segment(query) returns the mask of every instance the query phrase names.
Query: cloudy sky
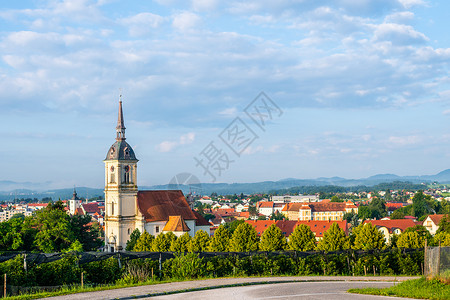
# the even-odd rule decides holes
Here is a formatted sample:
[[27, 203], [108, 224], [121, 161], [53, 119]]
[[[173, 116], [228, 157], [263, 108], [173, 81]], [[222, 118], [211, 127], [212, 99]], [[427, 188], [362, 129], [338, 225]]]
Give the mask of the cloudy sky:
[[[345, 177], [358, 178], [384, 173], [403, 175], [434, 174], [450, 167], [450, 34], [450, 1], [400, 0], [319, 0], [277, 1], [161, 0], [157, 1], [81, 0], [23, 0], [1, 2], [0, 8], [0, 129], [3, 140], [0, 152], [3, 159], [0, 180], [49, 182], [49, 187], [103, 186], [103, 160], [114, 139], [120, 88], [122, 92], [127, 141], [134, 149], [139, 161], [139, 185], [165, 184], [178, 173], [188, 172], [205, 182], [251, 182], [289, 178]], [[265, 111], [264, 127], [245, 113], [254, 108], [264, 112], [261, 100], [275, 109]], [[268, 98], [257, 98], [263, 91]], [[233, 145], [242, 148], [233, 152]]]

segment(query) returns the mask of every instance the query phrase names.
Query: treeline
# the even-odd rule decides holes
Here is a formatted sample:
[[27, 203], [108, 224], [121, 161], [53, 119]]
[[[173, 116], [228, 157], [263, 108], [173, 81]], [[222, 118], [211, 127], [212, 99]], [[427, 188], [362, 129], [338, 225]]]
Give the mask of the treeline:
[[114, 284], [125, 284], [160, 280], [202, 278], [211, 278], [235, 276], [326, 275], [345, 275], [349, 276], [370, 275], [422, 275], [424, 254], [423, 249], [409, 250], [394, 249], [389, 251], [361, 251], [349, 250], [337, 252], [311, 252], [307, 253], [287, 252], [283, 253], [259, 252], [250, 253], [246, 256], [230, 253], [222, 253], [218, 255], [202, 257], [201, 253], [174, 253], [172, 257], [160, 263], [158, 259], [137, 259], [131, 260], [114, 258], [82, 264], [79, 263], [79, 256], [74, 252], [65, 254], [63, 258], [57, 261], [37, 265], [29, 264], [25, 267], [23, 255], [19, 255], [12, 259], [0, 264], [0, 274], [7, 274], [8, 285], [21, 287], [40, 286], [58, 286], [79, 284], [82, 272], [85, 285]]
[[270, 190], [269, 194], [273, 195], [300, 194], [307, 194], [326, 193], [330, 194], [352, 192], [368, 192], [375, 191], [398, 190], [407, 190], [412, 191], [423, 190], [428, 187], [424, 184], [417, 184], [409, 182], [397, 181], [382, 183], [372, 186], [367, 186], [363, 185], [353, 186], [346, 187], [333, 185], [315, 186], [301, 186], [284, 189]]
[[61, 201], [54, 203], [50, 203], [46, 208], [37, 211], [34, 215], [27, 217], [21, 215], [17, 215], [5, 222], [0, 222], [0, 250], [9, 251], [33, 251], [50, 253], [54, 252], [69, 251], [86, 251], [97, 250], [103, 243], [100, 237], [102, 229], [96, 222], [91, 225], [91, 217], [87, 215], [79, 215], [71, 216], [67, 214]]
[[279, 227], [272, 223], [259, 238], [254, 227], [248, 223], [242, 222], [235, 228], [233, 232], [223, 225], [219, 226], [212, 237], [202, 230], [198, 231], [193, 238], [187, 233], [177, 238], [173, 233], [159, 234], [156, 238], [145, 231], [141, 234], [136, 229], [132, 234], [125, 250], [138, 252], [145, 251], [164, 252], [168, 251], [179, 252], [223, 252], [276, 251], [290, 250], [299, 251], [310, 251], [314, 250], [325, 251], [335, 251], [351, 249], [358, 250], [367, 250], [423, 248], [426, 244], [430, 246], [440, 244], [444, 246], [450, 246], [450, 224], [444, 217], [437, 234], [433, 237], [424, 226], [418, 225], [407, 229], [399, 235], [393, 235], [387, 244], [383, 233], [370, 223], [361, 224], [353, 228], [349, 236], [334, 222], [323, 235], [322, 239], [318, 242], [310, 227], [304, 224], [298, 225], [287, 239]]

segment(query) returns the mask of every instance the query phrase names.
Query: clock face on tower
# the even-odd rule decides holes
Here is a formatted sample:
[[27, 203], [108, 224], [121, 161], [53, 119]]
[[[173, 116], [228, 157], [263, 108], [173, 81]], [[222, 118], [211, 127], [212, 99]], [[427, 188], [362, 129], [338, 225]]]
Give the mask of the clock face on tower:
[[114, 172], [115, 169], [114, 166], [111, 166], [110, 171], [113, 172]]

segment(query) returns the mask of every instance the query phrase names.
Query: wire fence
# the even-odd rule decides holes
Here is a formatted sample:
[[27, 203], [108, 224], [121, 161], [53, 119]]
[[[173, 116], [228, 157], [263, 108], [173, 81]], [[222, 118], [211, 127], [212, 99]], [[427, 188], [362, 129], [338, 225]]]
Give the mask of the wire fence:
[[425, 264], [425, 276], [428, 278], [432, 278], [436, 277], [445, 279], [450, 281], [450, 247], [426, 247], [424, 256]]

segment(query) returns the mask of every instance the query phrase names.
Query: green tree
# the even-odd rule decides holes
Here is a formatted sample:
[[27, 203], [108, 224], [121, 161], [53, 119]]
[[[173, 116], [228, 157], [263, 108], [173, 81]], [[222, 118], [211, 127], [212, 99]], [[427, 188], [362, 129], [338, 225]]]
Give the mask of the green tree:
[[212, 236], [209, 248], [209, 251], [214, 252], [226, 252], [228, 249], [231, 236], [230, 232], [229, 231], [225, 226], [221, 225], [215, 230], [215, 231], [213, 236]]
[[168, 232], [166, 233], [161, 233], [157, 236], [153, 242], [152, 246], [152, 250], [156, 252], [168, 252], [173, 241], [177, 239], [177, 238], [173, 232]]
[[130, 238], [127, 242], [125, 250], [128, 251], [132, 251], [134, 249], [135, 245], [141, 234], [139, 230], [137, 228], [131, 233]]
[[39, 250], [43, 252], [59, 252], [70, 247], [70, 246], [76, 239], [71, 227], [70, 216], [65, 212], [64, 207], [61, 201], [59, 201], [54, 204], [49, 204], [46, 208], [41, 210], [36, 213], [36, 216], [33, 220], [33, 225], [37, 230], [34, 242], [34, 246]]
[[405, 217], [405, 213], [400, 209], [396, 209], [390, 216], [391, 219], [404, 219]]
[[287, 245], [287, 241], [280, 228], [274, 224], [272, 224], [264, 231], [261, 237], [259, 249], [262, 251], [277, 251], [286, 249]]
[[87, 215], [75, 215], [70, 217], [70, 227], [74, 237], [76, 239], [82, 244], [84, 251], [94, 251], [98, 249], [103, 243], [101, 239], [100, 226], [92, 225], [98, 222], [92, 222], [91, 216]]
[[330, 200], [330, 202], [344, 202], [344, 200], [339, 198], [337, 195], [333, 195]]
[[438, 225], [439, 227], [436, 233], [447, 232], [445, 233], [450, 233], [450, 220], [447, 218], [450, 218], [450, 216], [446, 215], [444, 215], [440, 221]]
[[427, 240], [427, 244], [430, 245], [434, 244], [433, 243], [433, 237], [425, 227], [421, 225], [415, 225], [417, 226], [410, 227], [406, 229], [405, 230], [402, 234], [404, 233], [411, 232], [417, 232], [419, 236], [423, 241]]
[[354, 243], [353, 245], [353, 249], [363, 250], [382, 249], [386, 248], [385, 239], [383, 233], [378, 230], [376, 226], [374, 226], [370, 223], [366, 223], [358, 226], [359, 227], [354, 228], [353, 233], [355, 237]]
[[169, 250], [174, 252], [178, 252], [183, 253], [188, 251], [188, 245], [189, 243], [192, 239], [189, 233], [187, 232], [185, 233], [175, 240], [172, 241], [171, 245]]
[[237, 227], [241, 224], [245, 223], [245, 221], [243, 220], [234, 220], [234, 221], [227, 223], [224, 224], [225, 228], [227, 228], [229, 230], [230, 234], [233, 234]]
[[74, 240], [76, 241], [74, 242], [70, 245], [70, 247], [65, 250], [62, 251], [64, 252], [69, 252], [73, 251], [78, 252], [82, 252], [83, 250], [83, 246], [78, 240]]
[[187, 245], [188, 251], [191, 252], [205, 252], [209, 248], [210, 238], [208, 233], [202, 230], [200, 230], [195, 233], [195, 235]]
[[369, 205], [369, 209], [371, 210], [371, 217], [374, 218], [379, 219], [387, 215], [387, 211], [386, 207], [385, 202], [383, 199], [376, 197], [374, 198], [373, 198]]
[[240, 224], [233, 233], [230, 242], [230, 251], [236, 252], [240, 252], [257, 251], [258, 249], [258, 239], [256, 231], [253, 226], [245, 222]]
[[372, 215], [372, 211], [371, 210], [368, 206], [362, 205], [358, 208], [358, 215], [359, 219], [363, 220], [370, 219]]
[[397, 243], [397, 247], [400, 248], [420, 248], [424, 247], [425, 242], [424, 238], [420, 236], [418, 232], [414, 231], [406, 232], [405, 230], [398, 238]]
[[413, 206], [414, 217], [419, 218], [426, 214], [431, 212], [429, 205], [429, 202], [427, 202], [427, 198], [431, 198], [428, 196], [423, 194], [423, 191], [418, 191], [414, 196], [412, 200], [413, 201], [412, 208]]
[[275, 211], [277, 212], [272, 213], [269, 219], [272, 220], [281, 220], [285, 219], [285, 216], [281, 213], [279, 211]]
[[289, 238], [289, 249], [299, 251], [308, 251], [313, 250], [316, 246], [316, 240], [315, 236], [310, 227], [304, 224], [297, 225]]
[[435, 234], [434, 239], [434, 243], [437, 245], [446, 246], [450, 246], [450, 232], [441, 231], [441, 232]]
[[[155, 237], [144, 230], [143, 234], [139, 234], [139, 236], [134, 244], [132, 251], [136, 252], [151, 251], [153, 250], [153, 246], [153, 245], [155, 241]], [[158, 251], [156, 250], [154, 250], [154, 251]], [[127, 245], [128, 247], [128, 242]]]
[[317, 247], [318, 250], [327, 251], [333, 251], [342, 250], [348, 248], [348, 241], [344, 231], [340, 228], [336, 222], [334, 222], [327, 231], [325, 231], [322, 239], [319, 243]]

